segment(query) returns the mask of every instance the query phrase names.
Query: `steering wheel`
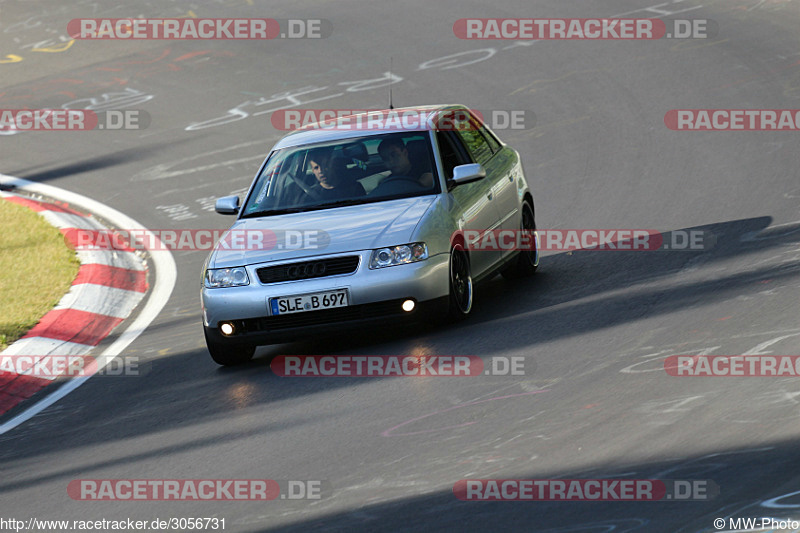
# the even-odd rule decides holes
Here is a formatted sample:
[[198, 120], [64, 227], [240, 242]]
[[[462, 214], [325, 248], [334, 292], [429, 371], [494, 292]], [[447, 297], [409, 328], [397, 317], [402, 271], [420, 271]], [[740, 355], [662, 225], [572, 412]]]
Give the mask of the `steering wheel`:
[[288, 175], [294, 182], [297, 185], [310, 197], [315, 200], [321, 200], [323, 199], [319, 192], [315, 191], [310, 188], [298, 178], [296, 174], [290, 172]]

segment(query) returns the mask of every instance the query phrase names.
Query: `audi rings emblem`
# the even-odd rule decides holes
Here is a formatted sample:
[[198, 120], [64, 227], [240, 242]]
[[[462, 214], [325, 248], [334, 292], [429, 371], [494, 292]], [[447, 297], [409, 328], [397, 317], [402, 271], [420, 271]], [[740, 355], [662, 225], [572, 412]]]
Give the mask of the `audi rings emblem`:
[[315, 263], [306, 263], [289, 266], [286, 271], [286, 274], [289, 279], [302, 279], [314, 277], [320, 277], [324, 275], [326, 271], [326, 266], [324, 262], [317, 262]]

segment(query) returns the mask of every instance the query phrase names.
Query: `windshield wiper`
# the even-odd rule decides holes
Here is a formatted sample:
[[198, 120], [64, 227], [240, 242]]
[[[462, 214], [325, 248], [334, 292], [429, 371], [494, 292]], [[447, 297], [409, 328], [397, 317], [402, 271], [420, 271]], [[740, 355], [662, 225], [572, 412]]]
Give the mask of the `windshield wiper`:
[[298, 207], [262, 210], [244, 214], [241, 218], [249, 218], [270, 216], [319, 210], [330, 208], [367, 203], [372, 201], [368, 199], [358, 198], [356, 199], [345, 199], [321, 204], [309, 205]]
[[367, 199], [361, 198], [351, 199], [353, 198], [320, 204], [313, 206], [316, 209], [322, 209], [334, 207], [338, 207], [352, 205], [356, 205], [366, 203], [370, 203], [373, 199]]
[[311, 206], [304, 206], [306, 207], [285, 208], [256, 211], [242, 215], [242, 218], [252, 218], [259, 217], [270, 216], [308, 211]]

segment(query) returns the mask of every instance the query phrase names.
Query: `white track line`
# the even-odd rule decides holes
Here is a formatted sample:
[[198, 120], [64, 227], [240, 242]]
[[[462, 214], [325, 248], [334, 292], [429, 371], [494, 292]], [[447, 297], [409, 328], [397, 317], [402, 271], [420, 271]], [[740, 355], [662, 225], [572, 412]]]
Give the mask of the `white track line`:
[[[97, 366], [98, 372], [117, 356], [141, 334], [158, 315], [166, 304], [174, 288], [177, 277], [176, 265], [170, 251], [161, 246], [156, 246], [156, 250], [149, 252], [155, 271], [155, 284], [151, 288], [145, 305], [137, 317], [110, 346], [97, 357]], [[0, 184], [13, 186], [21, 190], [57, 199], [87, 211], [107, 220], [117, 227], [145, 231], [149, 238], [156, 239], [155, 243], [159, 244], [156, 236], [151, 234], [144, 226], [126, 215], [106, 205], [82, 195], [53, 186], [0, 174]], [[80, 377], [71, 380], [41, 400], [27, 408], [0, 426], [0, 436], [28, 420], [82, 385], [90, 377]]]

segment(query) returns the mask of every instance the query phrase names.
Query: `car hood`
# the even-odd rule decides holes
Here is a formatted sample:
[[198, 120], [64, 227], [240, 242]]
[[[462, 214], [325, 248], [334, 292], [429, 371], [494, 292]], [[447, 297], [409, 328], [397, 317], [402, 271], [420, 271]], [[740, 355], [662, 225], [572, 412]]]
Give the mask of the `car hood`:
[[335, 208], [257, 218], [238, 220], [220, 240], [215, 248], [209, 264], [209, 268], [222, 268], [379, 248], [411, 242], [412, 235], [421, 218], [434, 201], [436, 196], [424, 196]]

